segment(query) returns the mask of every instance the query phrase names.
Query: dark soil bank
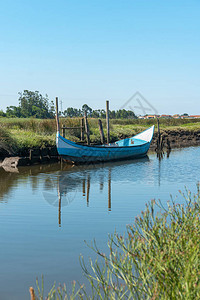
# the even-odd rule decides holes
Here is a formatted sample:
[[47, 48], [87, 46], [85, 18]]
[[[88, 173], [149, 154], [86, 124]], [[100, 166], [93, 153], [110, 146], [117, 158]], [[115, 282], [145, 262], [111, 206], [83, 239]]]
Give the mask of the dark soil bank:
[[[172, 149], [174, 148], [192, 146], [196, 146], [200, 145], [200, 130], [196, 131], [184, 130], [180, 129], [182, 130], [162, 130], [161, 132], [164, 143], [164, 146], [167, 146], [167, 140], [168, 140]], [[158, 134], [156, 131], [154, 134], [153, 140], [151, 144], [151, 149], [155, 149], [157, 145], [157, 142]]]

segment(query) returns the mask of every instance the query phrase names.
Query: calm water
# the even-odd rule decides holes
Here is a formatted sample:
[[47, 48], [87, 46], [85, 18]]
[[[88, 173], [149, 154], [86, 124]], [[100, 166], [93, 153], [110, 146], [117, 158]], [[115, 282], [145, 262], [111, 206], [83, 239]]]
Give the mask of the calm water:
[[58, 164], [29, 167], [19, 169], [19, 173], [10, 173], [0, 168], [0, 264], [1, 268], [0, 277], [0, 299], [5, 300], [29, 299], [28, 286], [35, 286], [35, 279], [43, 274], [46, 288], [50, 288], [54, 281], [70, 283], [75, 279], [80, 282], [84, 282], [79, 262], [79, 253], [83, 254], [86, 260], [94, 255], [90, 249], [85, 245], [84, 240], [90, 243], [95, 238], [100, 249], [105, 252], [108, 234], [116, 230], [124, 233], [126, 225], [134, 222], [134, 218], [145, 208], [145, 203], [154, 198], [160, 198], [164, 203], [169, 200], [171, 194], [181, 200], [178, 190], [183, 190], [186, 185], [191, 191], [196, 192], [196, 184], [200, 179], [200, 147], [179, 150], [173, 150], [169, 157], [159, 161], [154, 153], [149, 154], [148, 158], [132, 161], [84, 167], [71, 167]]

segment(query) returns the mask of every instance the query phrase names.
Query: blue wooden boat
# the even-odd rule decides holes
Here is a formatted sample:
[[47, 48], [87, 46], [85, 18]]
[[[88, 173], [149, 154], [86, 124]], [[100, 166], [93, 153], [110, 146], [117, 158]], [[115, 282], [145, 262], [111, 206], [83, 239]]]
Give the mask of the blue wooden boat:
[[153, 136], [154, 130], [154, 125], [146, 130], [130, 138], [123, 139], [111, 144], [99, 145], [95, 146], [81, 145], [73, 142], [61, 136], [59, 130], [57, 131], [56, 142], [58, 152], [61, 157], [66, 160], [70, 161], [74, 163], [84, 163], [97, 162], [114, 161], [118, 160], [135, 158], [144, 157], [147, 153], [149, 149]]

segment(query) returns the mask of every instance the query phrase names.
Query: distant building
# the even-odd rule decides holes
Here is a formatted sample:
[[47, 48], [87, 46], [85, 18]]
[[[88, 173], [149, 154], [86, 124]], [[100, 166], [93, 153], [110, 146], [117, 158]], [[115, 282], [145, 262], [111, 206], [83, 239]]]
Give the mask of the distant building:
[[160, 116], [158, 115], [147, 115], [143, 117], [145, 118], [143, 119], [154, 119]]
[[180, 115], [178, 114], [176, 114], [172, 116], [173, 118], [178, 119], [180, 118]]
[[186, 119], [189, 118], [189, 115], [186, 113], [182, 114], [181, 117], [182, 119]]
[[169, 115], [164, 114], [159, 117], [161, 118], [167, 118], [168, 119], [173, 117], [170, 115]]
[[200, 120], [200, 115], [190, 115], [189, 118], [194, 119], [199, 118]]
[[149, 119], [162, 118], [169, 119], [171, 118], [178, 119], [182, 118], [180, 119], [195, 119], [199, 118], [200, 120], [200, 115], [193, 115], [189, 116], [189, 115], [185, 113], [185, 114], [180, 115], [178, 114], [172, 115], [174, 116], [165, 114], [159, 115], [152, 115], [138, 116], [138, 119]]

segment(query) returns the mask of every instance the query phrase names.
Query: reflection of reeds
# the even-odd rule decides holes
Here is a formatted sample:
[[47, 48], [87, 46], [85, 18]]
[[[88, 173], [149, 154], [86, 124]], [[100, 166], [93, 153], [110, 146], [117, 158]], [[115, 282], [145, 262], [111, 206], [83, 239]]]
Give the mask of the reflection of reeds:
[[[92, 248], [100, 258], [101, 262], [96, 261], [91, 263], [90, 271], [81, 257], [81, 264], [84, 272], [91, 286], [90, 296], [88, 296], [85, 287], [80, 287], [76, 290], [74, 284], [71, 297], [74, 299], [83, 299], [84, 294], [87, 299], [200, 299], [200, 287], [199, 276], [200, 268], [199, 264], [200, 258], [200, 193], [198, 184], [197, 194], [192, 197], [190, 192], [184, 195], [185, 201], [181, 204], [176, 204], [173, 200], [164, 207], [160, 201], [156, 203], [153, 199], [146, 207], [145, 211], [135, 220], [135, 224], [127, 227], [127, 234], [122, 236], [115, 233], [109, 240], [109, 255], [100, 252], [97, 247], [95, 241]], [[60, 287], [56, 290], [55, 285], [47, 297], [50, 300], [60, 293], [63, 297], [69, 295], [65, 288]]]

